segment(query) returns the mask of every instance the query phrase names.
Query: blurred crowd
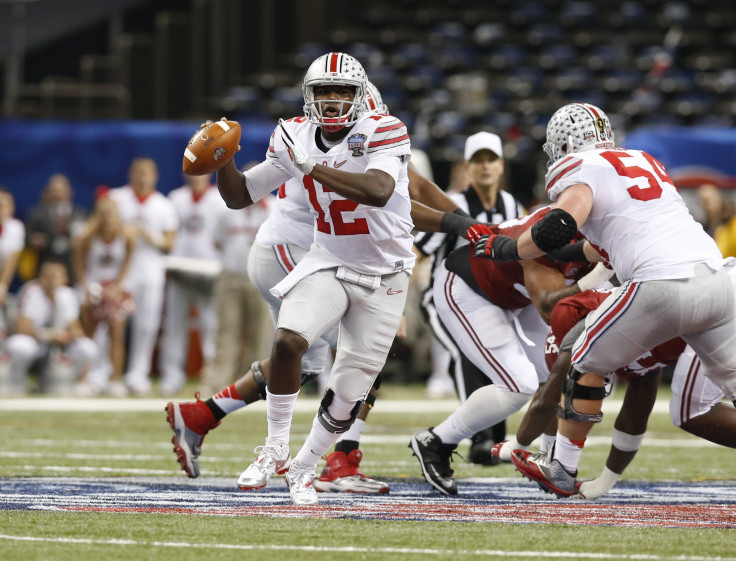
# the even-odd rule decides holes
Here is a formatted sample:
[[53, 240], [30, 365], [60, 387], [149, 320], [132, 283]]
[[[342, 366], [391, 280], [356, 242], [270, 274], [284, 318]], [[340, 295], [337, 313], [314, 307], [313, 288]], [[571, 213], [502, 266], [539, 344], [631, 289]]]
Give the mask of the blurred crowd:
[[[241, 376], [254, 360], [269, 355], [273, 328], [267, 307], [247, 277], [248, 251], [260, 226], [269, 215], [272, 198], [243, 210], [228, 210], [209, 176], [185, 177], [182, 186], [165, 195], [157, 190], [158, 168], [154, 160], [143, 157], [130, 162], [127, 186], [96, 189], [93, 209], [75, 205], [73, 187], [63, 174], [50, 176], [36, 205], [22, 217], [16, 217], [13, 193], [0, 187], [0, 395], [9, 396], [35, 393], [84, 396], [177, 395], [189, 379], [195, 379], [202, 394], [209, 395]], [[406, 337], [397, 339], [386, 366], [388, 377], [401, 382], [426, 382], [428, 397], [454, 396], [455, 389], [447, 371], [449, 362], [421, 314], [421, 296], [429, 282], [429, 262], [418, 265], [408, 301]], [[736, 256], [736, 204], [729, 191], [709, 183], [697, 189], [697, 208], [693, 212], [726, 256]], [[462, 161], [453, 167], [447, 192], [457, 192], [469, 185]], [[412, 159], [421, 173], [431, 179], [432, 167], [420, 151]]]

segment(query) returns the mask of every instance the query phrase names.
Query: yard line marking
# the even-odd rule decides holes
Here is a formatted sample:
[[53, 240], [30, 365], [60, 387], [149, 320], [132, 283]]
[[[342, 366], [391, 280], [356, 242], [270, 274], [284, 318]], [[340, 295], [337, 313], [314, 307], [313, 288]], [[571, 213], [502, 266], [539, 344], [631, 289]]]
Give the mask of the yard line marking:
[[344, 553], [363, 553], [376, 552], [386, 554], [419, 554], [443, 556], [454, 555], [452, 556], [465, 555], [502, 557], [530, 557], [555, 559], [560, 558], [591, 559], [620, 559], [640, 561], [736, 561], [735, 557], [686, 556], [682, 555], [669, 556], [645, 554], [636, 554], [548, 551], [454, 550], [428, 549], [416, 548], [346, 547], [279, 545], [258, 545], [238, 544], [174, 542], [142, 541], [115, 539], [104, 540], [81, 538], [41, 537], [33, 536], [19, 536], [0, 534], [0, 539], [11, 541], [43, 542], [65, 544], [107, 545], [118, 546], [124, 545], [169, 548], [191, 548], [254, 551], [258, 550], [267, 551], [339, 552]]

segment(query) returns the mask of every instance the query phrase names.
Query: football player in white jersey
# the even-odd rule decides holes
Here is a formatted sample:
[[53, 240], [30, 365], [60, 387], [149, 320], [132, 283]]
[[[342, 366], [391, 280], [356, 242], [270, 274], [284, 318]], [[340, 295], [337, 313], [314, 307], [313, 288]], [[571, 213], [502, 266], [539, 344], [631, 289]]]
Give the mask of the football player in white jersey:
[[[217, 318], [213, 300], [212, 279], [199, 280], [180, 271], [169, 271], [167, 279], [159, 365], [160, 378], [160, 392], [164, 395], [173, 395], [179, 392], [186, 380], [184, 365], [188, 350], [190, 306], [195, 305], [197, 309], [203, 359], [206, 363], [213, 360], [215, 349], [215, 332], [217, 325]], [[182, 257], [216, 265], [220, 260], [220, 252], [215, 243], [215, 237], [218, 225], [228, 210], [216, 189], [212, 188], [211, 175], [186, 176], [186, 184], [170, 192], [168, 198], [176, 211], [179, 227], [173, 247], [170, 253], [171, 257]]]
[[[274, 473], [286, 473], [293, 504], [305, 505], [319, 502], [313, 484], [316, 463], [338, 438], [352, 426], [361, 405], [383, 365], [401, 319], [414, 258], [407, 170], [411, 145], [406, 128], [397, 118], [364, 111], [367, 78], [361, 64], [348, 54], [333, 52], [317, 58], [306, 72], [303, 85], [305, 116], [280, 122], [272, 136], [265, 161], [242, 174], [232, 160], [217, 172], [217, 183], [224, 200], [232, 209], [248, 206], [293, 177], [302, 183], [315, 222], [314, 241], [308, 253], [271, 292], [282, 299], [266, 391], [268, 434], [265, 446], [257, 448], [258, 459], [237, 478], [240, 489], [261, 489]], [[305, 443], [295, 458], [290, 462], [289, 438], [291, 421], [301, 382], [301, 358], [311, 343], [338, 319], [340, 334], [328, 387]]]
[[664, 341], [680, 336], [695, 350], [706, 369], [706, 373], [731, 401], [736, 401], [736, 314], [733, 291], [723, 257], [711, 237], [696, 223], [661, 163], [645, 152], [616, 148], [610, 122], [604, 112], [591, 104], [577, 103], [561, 107], [549, 120], [545, 149], [550, 158], [545, 190], [557, 207], [533, 228], [515, 239], [492, 234], [476, 243], [475, 257], [505, 261], [532, 258], [566, 245], [579, 228], [604, 260], [609, 262], [622, 284], [595, 312], [588, 315], [572, 347], [572, 365], [561, 400], [559, 425], [556, 444], [548, 455], [532, 455], [527, 451], [517, 451], [517, 469], [551, 491], [566, 496], [574, 489], [577, 468], [584, 441], [593, 424], [601, 420], [601, 402], [605, 394], [603, 375], [627, 364]]
[[117, 205], [124, 223], [135, 229], [137, 241], [133, 255], [129, 273], [126, 278], [124, 288], [132, 294], [135, 301], [135, 309], [131, 323], [131, 340], [128, 364], [125, 380], [129, 390], [136, 395], [143, 395], [149, 392], [151, 387], [150, 372], [153, 352], [161, 321], [163, 305], [165, 276], [164, 255], [172, 249], [178, 226], [176, 211], [170, 201], [156, 189], [158, 178], [158, 169], [155, 161], [149, 158], [141, 157], [133, 160], [129, 170], [129, 185], [110, 190], [109, 196]]
[[[575, 498], [596, 499], [610, 491], [634, 458], [645, 436], [648, 418], [655, 403], [662, 366], [675, 365], [671, 386], [670, 415], [674, 425], [694, 435], [723, 446], [736, 448], [736, 407], [722, 402], [724, 394], [704, 373], [701, 363], [694, 351], [679, 337], [663, 343], [614, 373], [628, 381], [626, 393], [614, 426], [612, 444], [604, 469], [596, 479], [579, 483], [575, 486]], [[543, 432], [549, 432], [547, 425], [553, 417], [564, 378], [569, 370], [571, 353], [568, 348], [560, 352], [557, 343], [585, 316], [596, 309], [605, 299], [609, 291], [588, 291], [564, 299], [555, 307], [551, 319], [552, 332], [545, 349], [550, 370], [550, 378], [530, 406], [519, 426], [516, 437], [495, 447], [502, 461], [512, 462], [512, 450], [525, 449]], [[736, 268], [730, 266], [729, 274], [736, 293]], [[544, 444], [547, 434], [542, 434]]]
[[[314, 239], [314, 224], [308, 201], [303, 195], [304, 186], [292, 178], [279, 187], [276, 203], [268, 219], [259, 230], [248, 256], [248, 270], [252, 280], [268, 304], [276, 324], [282, 300], [270, 294], [270, 288], [282, 280], [307, 253]], [[189, 477], [197, 477], [199, 473], [198, 459], [204, 436], [218, 425], [225, 416], [260, 399], [265, 399], [266, 381], [270, 368], [270, 358], [255, 362], [245, 375], [207, 400], [188, 403], [168, 403], [166, 408], [168, 421], [174, 433], [172, 440], [180, 464]], [[329, 455], [322, 473], [315, 485], [318, 491], [372, 493], [384, 493], [389, 491], [389, 485], [366, 476], [360, 469], [362, 454], [358, 447], [365, 420], [374, 400], [379, 378], [369, 394], [355, 421], [348, 431], [341, 433], [333, 453]], [[302, 358], [302, 384], [322, 374], [325, 368], [330, 347], [335, 348], [337, 339], [337, 322], [335, 325], [314, 341]], [[457, 211], [457, 206], [436, 185], [420, 175], [410, 165], [408, 170], [410, 179], [409, 188], [411, 198], [448, 212]], [[388, 115], [388, 110], [375, 86], [368, 81], [366, 93], [366, 110]]]

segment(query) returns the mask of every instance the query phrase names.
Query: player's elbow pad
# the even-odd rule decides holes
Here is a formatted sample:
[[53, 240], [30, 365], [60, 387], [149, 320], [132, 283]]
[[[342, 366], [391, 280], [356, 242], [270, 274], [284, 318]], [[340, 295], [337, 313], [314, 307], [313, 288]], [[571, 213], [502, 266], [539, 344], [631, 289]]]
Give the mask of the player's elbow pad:
[[531, 231], [531, 235], [534, 242], [542, 251], [549, 252], [561, 248], [570, 242], [577, 232], [577, 225], [575, 220], [569, 213], [562, 209], [556, 208], [550, 211], [544, 218], [532, 226]]

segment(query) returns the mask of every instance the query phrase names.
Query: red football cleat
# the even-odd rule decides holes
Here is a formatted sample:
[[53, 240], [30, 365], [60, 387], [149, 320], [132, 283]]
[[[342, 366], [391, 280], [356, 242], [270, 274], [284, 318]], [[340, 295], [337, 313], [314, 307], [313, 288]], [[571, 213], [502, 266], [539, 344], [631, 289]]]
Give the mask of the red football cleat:
[[329, 455], [319, 480], [314, 481], [314, 487], [321, 492], [338, 492], [371, 494], [388, 493], [390, 489], [388, 484], [368, 477], [360, 470], [359, 465], [362, 458], [362, 452], [357, 449], [347, 453], [335, 451]]

